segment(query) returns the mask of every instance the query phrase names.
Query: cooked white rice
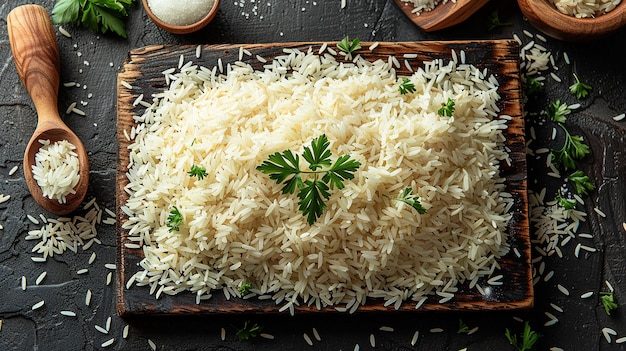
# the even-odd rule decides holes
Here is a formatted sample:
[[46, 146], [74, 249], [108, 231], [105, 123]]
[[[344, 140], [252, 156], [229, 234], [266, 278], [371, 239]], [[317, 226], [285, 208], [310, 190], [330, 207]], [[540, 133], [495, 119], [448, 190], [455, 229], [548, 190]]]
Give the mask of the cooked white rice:
[[61, 204], [66, 203], [66, 197], [71, 194], [75, 194], [74, 188], [78, 183], [80, 178], [79, 171], [79, 163], [78, 156], [75, 152], [76, 147], [66, 140], [63, 140], [52, 143], [48, 140], [39, 140], [38, 142], [42, 145], [35, 156], [35, 163], [32, 167], [33, 176], [37, 183], [41, 189], [44, 196], [50, 199], [55, 199]]
[[607, 13], [613, 10], [622, 0], [547, 0], [551, 3], [562, 13], [579, 18], [587, 18], [596, 17]]
[[[292, 313], [296, 304], [306, 304], [321, 307], [345, 304], [344, 310], [353, 312], [369, 298], [381, 298], [398, 309], [408, 299], [423, 304], [426, 296], [439, 292], [451, 297], [457, 290], [457, 284], [490, 276], [498, 266], [497, 259], [508, 251], [505, 231], [512, 202], [499, 173], [499, 163], [509, 158], [503, 147], [507, 119], [498, 119], [498, 88], [477, 67], [438, 60], [426, 64], [409, 77], [416, 87], [416, 93], [400, 95], [397, 88], [404, 77], [397, 77], [391, 60], [370, 63], [358, 57], [355, 64], [340, 64], [332, 57], [290, 50], [266, 64], [262, 73], [241, 62], [230, 65], [228, 75], [215, 76], [216, 70], [192, 69], [176, 74], [168, 90], [156, 95], [155, 106], [137, 118], [136, 138], [131, 145], [126, 204], [121, 209], [130, 217], [122, 226], [130, 232], [125, 245], [142, 245], [144, 256], [140, 271], [130, 277], [126, 285], [150, 286], [150, 293], [173, 295], [186, 290], [205, 297], [220, 288], [227, 297], [238, 296], [237, 288], [244, 282], [252, 282], [254, 294], [270, 297]], [[301, 153], [302, 147], [320, 134], [327, 134], [334, 155], [349, 154], [363, 164], [343, 190], [335, 190], [328, 202], [328, 210], [310, 227], [298, 209], [298, 197], [281, 194], [280, 186], [255, 169], [272, 153], [290, 149]], [[422, 215], [394, 199], [403, 187], [412, 187], [428, 211]], [[165, 223], [173, 205], [185, 216], [179, 230], [171, 232]], [[436, 112], [450, 97], [457, 102], [453, 118], [441, 117]], [[200, 181], [186, 174], [193, 164], [205, 166], [209, 175]]]

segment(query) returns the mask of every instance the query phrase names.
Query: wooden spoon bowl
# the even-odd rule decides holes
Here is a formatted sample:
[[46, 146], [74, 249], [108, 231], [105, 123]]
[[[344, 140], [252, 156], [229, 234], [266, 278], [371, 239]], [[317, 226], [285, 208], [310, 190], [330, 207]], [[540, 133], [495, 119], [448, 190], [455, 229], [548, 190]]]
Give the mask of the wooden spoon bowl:
[[[195, 32], [203, 28], [211, 22], [216, 15], [219, 6], [220, 0], [215, 0], [213, 5], [207, 14], [207, 15], [197, 22], [189, 25], [173, 25], [166, 22], [162, 20], [153, 13], [148, 3], [148, 0], [142, 0], [143, 7], [147, 14], [150, 19], [159, 27], [165, 30], [174, 34], [186, 34], [190, 33]], [[184, 6], [184, 1], [182, 1], [180, 6]]]
[[[24, 155], [24, 175], [29, 190], [35, 201], [46, 210], [59, 215], [70, 213], [80, 206], [85, 197], [89, 181], [89, 164], [84, 145], [72, 130], [64, 124], [59, 115], [57, 102], [60, 77], [60, 58], [54, 30], [49, 16], [46, 10], [38, 5], [23, 5], [12, 10], [7, 17], [7, 23], [9, 38], [18, 74], [32, 99], [38, 114], [38, 121], [37, 126], [26, 148]], [[64, 204], [59, 203], [57, 199], [46, 198], [33, 176], [32, 167], [35, 163], [35, 157], [41, 145], [38, 140], [49, 140], [53, 143], [57, 141], [66, 140], [76, 147], [75, 151], [79, 160], [79, 181], [75, 188], [75, 194], [68, 195]]]
[[413, 12], [414, 7], [413, 4], [399, 0], [394, 0], [398, 7], [408, 16], [411, 21], [423, 30], [427, 32], [431, 32], [447, 28], [460, 23], [467, 19], [479, 9], [485, 5], [490, 0], [456, 0], [456, 2], [450, 0], [444, 4], [442, 0], [432, 11], [422, 11], [419, 15]]
[[551, 4], [546, 0], [518, 0], [519, 6], [522, 12], [528, 19], [531, 24], [544, 33], [556, 39], [573, 42], [588, 41], [599, 39], [613, 32], [626, 25], [626, 0], [622, 0], [618, 6], [608, 13], [592, 18], [579, 18], [561, 13]]

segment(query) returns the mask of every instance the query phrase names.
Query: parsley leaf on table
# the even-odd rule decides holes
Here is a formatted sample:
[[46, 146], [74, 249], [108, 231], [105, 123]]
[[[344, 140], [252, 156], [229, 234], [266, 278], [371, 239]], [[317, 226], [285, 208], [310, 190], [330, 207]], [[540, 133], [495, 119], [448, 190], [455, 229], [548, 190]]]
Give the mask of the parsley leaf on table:
[[257, 324], [251, 324], [250, 321], [246, 321], [243, 327], [236, 332], [236, 337], [240, 340], [249, 340], [249, 339], [257, 337], [260, 333], [263, 328]]
[[[361, 164], [347, 155], [340, 156], [333, 164], [331, 160], [332, 153], [329, 149], [330, 143], [325, 134], [312, 140], [311, 145], [304, 147], [303, 158], [309, 163], [308, 170], [300, 170], [300, 156], [289, 150], [274, 153], [256, 169], [266, 174], [278, 184], [283, 183], [282, 194], [292, 194], [296, 192], [299, 199], [299, 208], [307, 219], [308, 224], [312, 225], [322, 214], [327, 207], [324, 201], [330, 198], [329, 190], [336, 188], [341, 189], [345, 188], [344, 181], [354, 178], [354, 174]], [[303, 180], [303, 175], [308, 175], [311, 179]]]
[[53, 9], [51, 18], [54, 24], [59, 24], [76, 23], [88, 28], [95, 32], [100, 32], [105, 33], [110, 31], [124, 38], [127, 36], [123, 19], [128, 16], [128, 8], [137, 0], [57, 0]]
[[557, 123], [566, 123], [566, 116], [572, 113], [567, 104], [563, 103], [559, 100], [550, 103], [546, 109], [546, 113], [550, 120]]
[[402, 83], [400, 84], [399, 89], [400, 94], [404, 95], [408, 93], [412, 93], [416, 91], [415, 86], [408, 78], [404, 78]]
[[580, 160], [590, 153], [589, 147], [584, 143], [584, 139], [582, 136], [572, 135], [570, 133], [563, 125], [560, 125], [565, 132], [565, 140], [561, 149], [552, 149], [551, 152], [552, 161], [559, 166], [563, 166], [565, 170], [572, 170], [576, 168], [575, 160]]
[[499, 15], [499, 11], [495, 10], [488, 16], [489, 25], [487, 30], [490, 31], [496, 28], [504, 26], [512, 25], [512, 23], [508, 22], [501, 22]]
[[359, 38], [355, 38], [351, 41], [348, 36], [345, 36], [338, 44], [337, 42], [337, 47], [348, 54], [352, 54], [355, 51], [361, 49], [360, 40]]
[[462, 319], [459, 319], [459, 328], [457, 332], [458, 334], [465, 333], [469, 333], [469, 329], [470, 330], [468, 325], [464, 323]]
[[518, 340], [518, 335], [512, 334], [508, 328], [505, 329], [505, 335], [510, 344], [514, 346], [517, 351], [529, 351], [534, 350], [535, 345], [541, 336], [542, 335], [532, 330], [528, 322], [525, 322], [524, 327], [523, 333], [520, 335], [522, 340]]
[[569, 87], [571, 94], [576, 96], [579, 100], [587, 96], [592, 88], [591, 86], [581, 82], [576, 74], [573, 74], [574, 77], [576, 82]]
[[526, 77], [525, 81], [523, 82], [523, 86], [525, 90], [525, 91], [528, 96], [533, 95], [540, 93], [543, 89], [543, 84], [538, 80], [534, 77]]
[[575, 200], [564, 197], [560, 190], [554, 200], [564, 209], [567, 210], [571, 210], [575, 208], [576, 206], [576, 202]]
[[577, 194], [584, 196], [588, 194], [588, 192], [594, 190], [596, 186], [592, 182], [589, 177], [585, 175], [583, 171], [578, 170], [568, 176], [567, 178], [573, 185]]
[[600, 300], [604, 308], [607, 315], [611, 315], [611, 312], [617, 309], [618, 305], [615, 300], [614, 296], [614, 292], [610, 291], [612, 292], [600, 292]]

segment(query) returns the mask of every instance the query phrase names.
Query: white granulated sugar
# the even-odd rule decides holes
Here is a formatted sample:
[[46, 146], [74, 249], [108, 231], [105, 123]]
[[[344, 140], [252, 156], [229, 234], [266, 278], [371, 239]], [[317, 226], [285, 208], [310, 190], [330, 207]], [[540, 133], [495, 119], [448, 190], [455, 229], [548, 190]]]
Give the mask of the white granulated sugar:
[[456, 0], [401, 0], [407, 3], [413, 4], [414, 8], [412, 12], [418, 15], [422, 12], [427, 11], [432, 11], [435, 7], [441, 3], [444, 4], [450, 1], [456, 4]]
[[190, 25], [199, 21], [208, 14], [213, 6], [215, 0], [186, 0], [182, 2], [167, 0], [148, 0], [148, 6], [155, 16], [164, 22], [172, 25], [183, 26]]
[[48, 140], [39, 140], [41, 146], [35, 157], [35, 163], [32, 167], [33, 176], [42, 191], [44, 196], [50, 199], [55, 199], [62, 204], [66, 202], [66, 197], [71, 194], [75, 194], [74, 188], [78, 183], [80, 178], [79, 171], [79, 161], [78, 156], [75, 152], [76, 147], [66, 140], [63, 140], [52, 143]]
[[600, 16], [613, 10], [622, 0], [547, 0], [551, 3], [562, 13], [579, 18], [588, 18]]
[[[293, 312], [294, 306], [308, 304], [320, 308], [331, 305], [352, 313], [370, 298], [379, 298], [397, 309], [403, 301], [419, 301], [438, 292], [445, 298], [457, 293], [457, 284], [479, 277], [487, 279], [497, 266], [497, 258], [508, 251], [506, 232], [512, 198], [504, 192], [504, 179], [499, 176], [499, 163], [509, 158], [503, 146], [506, 121], [498, 118], [498, 87], [475, 66], [438, 61], [427, 63], [409, 77], [397, 77], [392, 63], [382, 59], [372, 63], [358, 57], [355, 65], [340, 65], [334, 57], [292, 50], [268, 62], [262, 72], [242, 63], [232, 64], [228, 75], [210, 74], [211, 70], [191, 69], [175, 74], [168, 91], [156, 94], [155, 106], [136, 118], [138, 126], [134, 141], [129, 147], [128, 200], [120, 209], [130, 217], [122, 226], [130, 232], [125, 247], [142, 247], [145, 257], [140, 263], [140, 271], [130, 277], [126, 286], [150, 286], [151, 293], [190, 291], [198, 296], [209, 296], [215, 289], [231, 295], [244, 280], [252, 283], [258, 295], [272, 295], [283, 311]], [[280, 186], [255, 169], [271, 154], [289, 149], [300, 152], [313, 138], [326, 134], [334, 155], [347, 154], [362, 163], [353, 180], [346, 181], [345, 188], [333, 191], [322, 216], [311, 226], [298, 208], [298, 197], [281, 194]], [[392, 198], [409, 185], [429, 209], [422, 215]], [[178, 231], [170, 231], [166, 224], [172, 206], [176, 206], [184, 218]], [[440, 117], [436, 111], [450, 98], [455, 100], [454, 117]], [[205, 166], [209, 174], [201, 181], [186, 174], [193, 164]], [[396, 87], [406, 78], [414, 83], [416, 92], [402, 96]], [[457, 215], [448, 215], [452, 207]]]

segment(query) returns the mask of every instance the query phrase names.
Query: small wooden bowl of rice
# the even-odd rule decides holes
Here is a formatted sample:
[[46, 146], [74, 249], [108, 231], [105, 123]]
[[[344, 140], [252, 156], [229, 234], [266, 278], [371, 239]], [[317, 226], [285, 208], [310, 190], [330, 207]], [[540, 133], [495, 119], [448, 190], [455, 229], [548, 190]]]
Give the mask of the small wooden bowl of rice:
[[213, 20], [217, 13], [220, 0], [196, 0], [186, 1], [158, 0], [142, 0], [143, 7], [150, 19], [159, 27], [173, 34], [187, 34], [195, 32], [203, 28]]
[[[626, 0], [604, 1], [594, 0], [580, 3], [576, 5], [576, 2], [559, 0], [518, 0], [519, 8], [532, 25], [551, 37], [565, 41], [576, 42], [597, 40], [616, 31], [626, 25]], [[596, 13], [592, 13], [595, 8]]]

